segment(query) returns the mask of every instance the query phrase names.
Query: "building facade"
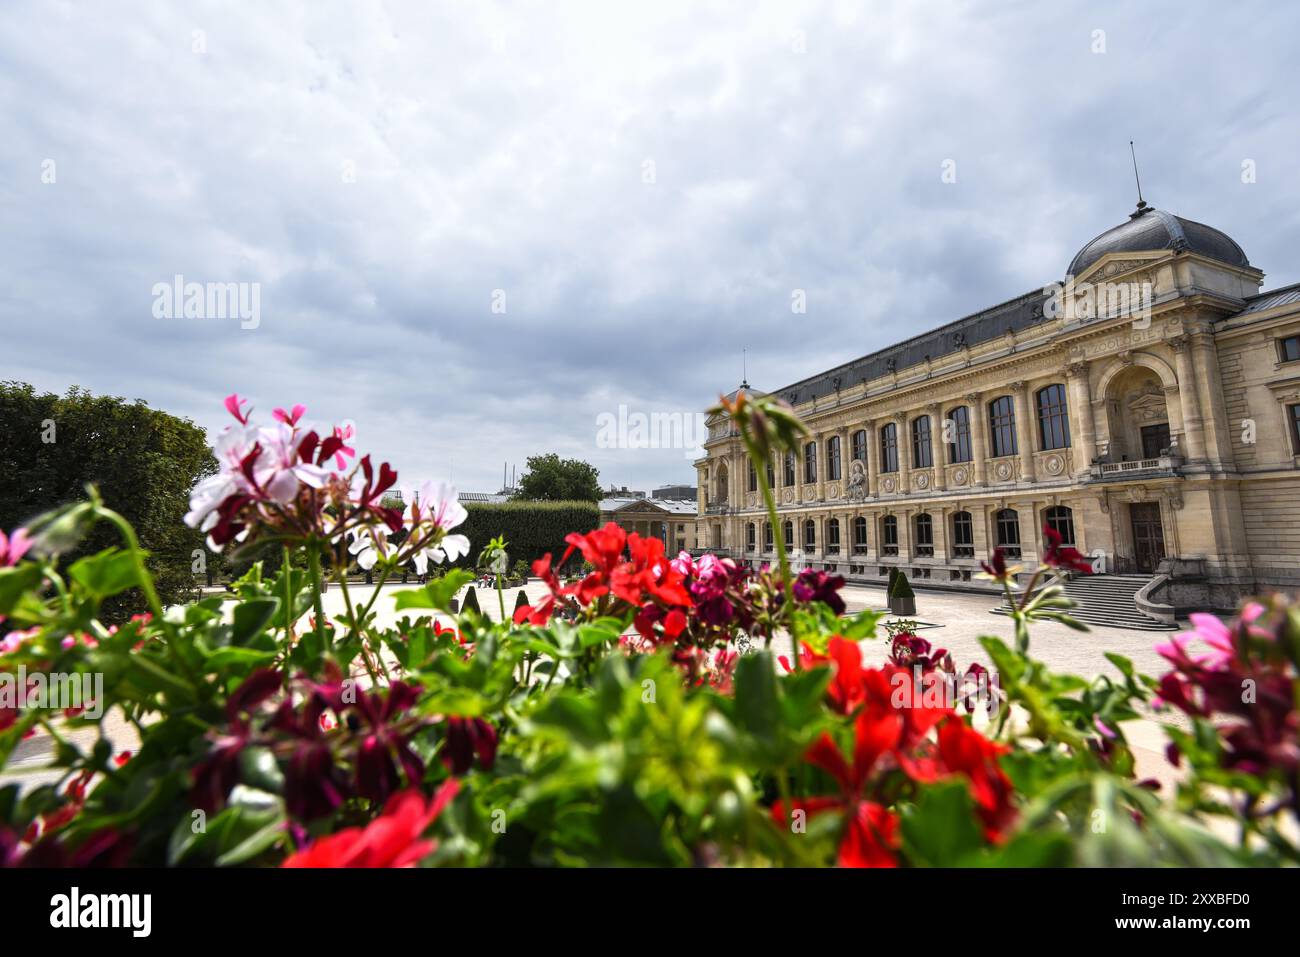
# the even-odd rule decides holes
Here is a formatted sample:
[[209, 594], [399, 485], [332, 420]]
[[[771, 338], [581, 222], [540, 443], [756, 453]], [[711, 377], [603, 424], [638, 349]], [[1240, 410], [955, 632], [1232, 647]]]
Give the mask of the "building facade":
[[691, 551], [697, 549], [697, 504], [694, 500], [652, 499], [641, 497], [610, 497], [599, 502], [601, 526], [613, 522], [629, 532], [637, 532], [642, 538], [655, 537], [664, 541], [666, 554], [675, 557], [682, 550]]
[[[1091, 241], [1073, 258], [1064, 280], [776, 391], [793, 406], [812, 431], [799, 453], [766, 463], [788, 545], [800, 565], [828, 568], [853, 580], [884, 581], [891, 566], [903, 567], [916, 583], [976, 589], [979, 564], [999, 545], [1032, 571], [1048, 524], [1094, 560], [1095, 570], [1151, 576], [1136, 598], [1139, 611], [1166, 619], [1191, 608], [1230, 608], [1246, 594], [1300, 585], [1300, 284], [1260, 293], [1264, 277], [1234, 241], [1216, 229], [1141, 204], [1128, 220]], [[774, 544], [756, 480], [739, 439], [715, 416], [698, 468], [699, 543], [757, 566], [774, 558]]]

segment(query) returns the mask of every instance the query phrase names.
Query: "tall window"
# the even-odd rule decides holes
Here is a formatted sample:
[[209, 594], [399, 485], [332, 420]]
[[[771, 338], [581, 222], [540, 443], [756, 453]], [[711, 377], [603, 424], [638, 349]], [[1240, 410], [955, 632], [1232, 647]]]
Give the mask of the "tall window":
[[916, 516], [914, 520], [914, 530], [915, 536], [914, 547], [915, 553], [919, 556], [933, 556], [934, 552], [933, 543], [933, 524], [930, 514], [923, 513]]
[[804, 482], [808, 484], [817, 482], [817, 446], [815, 442], [809, 442], [805, 445], [804, 452]]
[[751, 522], [746, 524], [746, 544], [747, 550], [751, 552], [755, 550], [756, 546], [756, 528], [755, 524]]
[[772, 552], [774, 549], [774, 540], [773, 527], [770, 522], [765, 522], [763, 526], [763, 550], [766, 552]]
[[1300, 455], [1300, 405], [1292, 405], [1288, 407], [1288, 417], [1293, 443], [1293, 450], [1295, 455]]
[[990, 426], [992, 456], [996, 457], [1017, 454], [1015, 415], [1012, 396], [1002, 396], [989, 404], [989, 428]]
[[816, 546], [816, 524], [814, 520], [809, 519], [804, 522], [804, 546], [805, 550], [810, 552], [815, 550]]
[[754, 465], [751, 460], [748, 466], [748, 491], [756, 493], [758, 484], [757, 479], [757, 472]]
[[769, 490], [775, 487], [775, 471], [773, 463], [769, 456], [766, 466], [766, 477]]
[[974, 558], [974, 547], [973, 524], [971, 513], [964, 511], [960, 511], [954, 514], [952, 521], [953, 527], [952, 531], [953, 555], [958, 558]]
[[827, 442], [828, 472], [828, 480], [841, 480], [841, 438], [837, 435], [829, 438]]
[[949, 410], [947, 418], [952, 424], [952, 430], [948, 447], [949, 462], [954, 463], [960, 463], [969, 462], [973, 459], [970, 426], [970, 417], [969, 410], [965, 405]]
[[1038, 414], [1041, 450], [1062, 449], [1070, 445], [1066, 394], [1064, 384], [1052, 384], [1038, 391], [1036, 395], [1036, 402]]
[[865, 462], [867, 457], [867, 434], [866, 430], [858, 430], [852, 434], [852, 458], [856, 460], [861, 460]]
[[795, 456], [793, 451], [787, 451], [784, 462], [783, 487], [790, 487], [796, 485], [796, 475]]
[[839, 520], [832, 518], [827, 522], [826, 552], [836, 554], [840, 551], [840, 527]]
[[1075, 546], [1075, 532], [1072, 511], [1068, 506], [1054, 506], [1044, 511], [1044, 524], [1061, 536], [1064, 545]]
[[881, 552], [886, 555], [898, 555], [898, 528], [896, 516], [891, 515], [883, 517], [881, 529]]
[[867, 520], [863, 517], [858, 517], [853, 520], [853, 551], [856, 553], [865, 553], [868, 547], [867, 534]]
[[1279, 361], [1283, 362], [1300, 361], [1300, 335], [1294, 335], [1278, 340], [1278, 345]]
[[1002, 548], [1008, 557], [1020, 557], [1021, 551], [1018, 513], [1012, 509], [1004, 509], [997, 512], [995, 517], [996, 525], [996, 541], [998, 546]]
[[921, 416], [913, 420], [911, 429], [912, 435], [912, 466], [916, 468], [927, 468], [932, 466], [931, 422], [929, 416]]
[[880, 428], [881, 454], [880, 471], [886, 473], [898, 471], [897, 431], [896, 424], [891, 422]]
[[787, 519], [782, 525], [784, 542], [787, 549], [795, 546], [795, 542], [793, 530], [793, 523]]

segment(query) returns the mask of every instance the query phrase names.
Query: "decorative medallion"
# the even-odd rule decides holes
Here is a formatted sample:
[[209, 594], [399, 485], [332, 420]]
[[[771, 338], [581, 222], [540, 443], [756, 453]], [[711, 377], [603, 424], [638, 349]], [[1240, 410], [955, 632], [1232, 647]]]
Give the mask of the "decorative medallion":
[[831, 484], [828, 488], [828, 497], [834, 499], [838, 499], [840, 494], [838, 484]]
[[1012, 475], [1012, 465], [1008, 462], [999, 462], [995, 469], [995, 473], [999, 479], [1005, 481], [1010, 479]]
[[965, 485], [968, 477], [966, 469], [958, 467], [952, 474], [952, 480], [955, 485]]
[[787, 503], [793, 503], [794, 494], [792, 490], [786, 490], [784, 493], [784, 501]]
[[893, 478], [887, 478], [882, 481], [882, 487], [885, 492], [890, 493], [894, 492], [895, 488], [895, 484]]
[[1064, 468], [1064, 459], [1059, 455], [1050, 455], [1044, 461], [1044, 466], [1047, 472], [1052, 475], [1060, 475]]
[[927, 474], [922, 473], [917, 476], [915, 480], [915, 484], [917, 488], [923, 490], [927, 488], [929, 484], [929, 478]]

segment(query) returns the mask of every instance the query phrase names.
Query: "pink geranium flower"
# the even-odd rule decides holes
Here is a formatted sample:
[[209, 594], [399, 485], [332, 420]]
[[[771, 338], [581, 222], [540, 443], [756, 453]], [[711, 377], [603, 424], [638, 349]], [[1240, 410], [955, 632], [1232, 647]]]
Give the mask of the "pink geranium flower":
[[9, 567], [15, 565], [30, 548], [33, 542], [24, 528], [15, 529], [10, 537], [5, 535], [4, 530], [0, 530], [0, 567]]

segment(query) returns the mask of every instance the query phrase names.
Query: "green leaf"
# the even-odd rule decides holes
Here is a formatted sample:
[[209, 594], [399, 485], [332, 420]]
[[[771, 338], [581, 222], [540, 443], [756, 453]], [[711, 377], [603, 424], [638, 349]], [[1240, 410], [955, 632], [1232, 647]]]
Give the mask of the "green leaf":
[[42, 579], [41, 566], [34, 564], [24, 564], [16, 567], [0, 569], [0, 615], [9, 613], [24, 594], [38, 588]]
[[474, 579], [472, 573], [462, 569], [450, 569], [444, 577], [431, 581], [422, 588], [400, 591], [394, 594], [395, 609], [399, 611], [412, 608], [431, 608], [451, 613], [451, 602], [462, 587]]
[[238, 604], [233, 612], [231, 641], [233, 645], [240, 646], [246, 645], [251, 638], [263, 630], [277, 615], [281, 604], [278, 598], [259, 598], [242, 601]]
[[974, 818], [974, 806], [964, 781], [952, 781], [927, 788], [912, 813], [903, 818], [901, 828], [905, 850], [913, 863], [932, 866], [952, 866], [983, 848], [982, 830]]
[[591, 698], [581, 698], [571, 695], [560, 695], [553, 698], [532, 715], [532, 719], [535, 723], [559, 728], [571, 734], [577, 743], [585, 747], [592, 747], [609, 739], [609, 730], [601, 718], [596, 704]]
[[98, 601], [140, 584], [138, 571], [133, 554], [114, 547], [76, 561], [69, 569], [69, 577]]
[[736, 722], [739, 728], [770, 744], [775, 737], [780, 715], [778, 703], [777, 679], [770, 654], [765, 651], [742, 656], [736, 666], [734, 682], [735, 686]]

